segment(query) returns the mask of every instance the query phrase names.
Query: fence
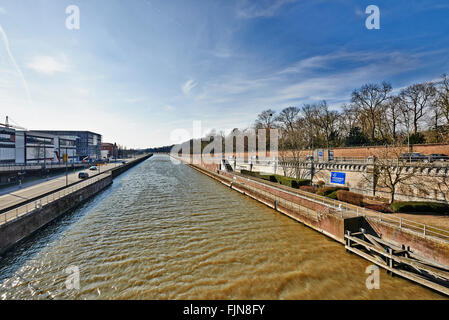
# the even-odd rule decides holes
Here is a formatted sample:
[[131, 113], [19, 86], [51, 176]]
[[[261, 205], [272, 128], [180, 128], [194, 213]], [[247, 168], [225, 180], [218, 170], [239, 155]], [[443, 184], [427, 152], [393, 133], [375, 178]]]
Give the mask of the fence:
[[43, 206], [57, 200], [62, 198], [79, 190], [97, 182], [110, 176], [112, 172], [107, 172], [91, 178], [84, 181], [68, 187], [50, 194], [39, 199], [16, 208], [0, 214], [0, 225], [4, 224], [17, 218], [24, 215], [39, 209]]
[[[408, 229], [422, 234], [426, 236], [433, 236], [449, 242], [449, 230], [444, 229], [428, 225], [407, 219], [398, 217], [357, 206], [344, 202], [332, 199], [312, 193], [300, 190], [286, 190], [287, 187], [276, 185], [274, 183], [266, 181], [262, 182], [256, 181], [257, 178], [243, 176], [236, 174], [242, 178], [247, 179], [257, 184], [264, 185], [269, 185], [273, 188], [289, 194], [297, 196], [304, 199], [310, 200], [328, 207], [330, 212], [338, 215], [343, 218], [347, 218], [361, 216], [365, 217], [365, 218], [392, 224], [399, 229]], [[270, 195], [263, 195], [268, 197]], [[273, 199], [272, 197], [268, 199]]]

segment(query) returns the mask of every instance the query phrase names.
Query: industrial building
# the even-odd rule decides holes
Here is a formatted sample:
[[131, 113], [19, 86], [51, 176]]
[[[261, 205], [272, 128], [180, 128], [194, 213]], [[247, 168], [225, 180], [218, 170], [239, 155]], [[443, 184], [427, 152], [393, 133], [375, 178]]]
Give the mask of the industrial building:
[[40, 132], [16, 130], [12, 128], [4, 127], [0, 127], [0, 164], [14, 164], [59, 163], [66, 162], [71, 163], [76, 162], [77, 158], [76, 149], [76, 142], [78, 138], [75, 136], [57, 136]]
[[113, 143], [102, 143], [101, 150], [101, 155], [102, 159], [117, 158], [118, 156], [118, 148], [116, 143], [112, 144]]
[[15, 163], [15, 130], [10, 128], [2, 127], [0, 127], [0, 164], [7, 163]]
[[101, 153], [102, 135], [89, 131], [75, 131], [53, 130], [35, 130], [35, 132], [39, 132], [61, 137], [77, 137], [75, 145], [76, 147], [76, 154], [77, 160], [81, 161], [90, 159], [94, 160], [101, 159]]

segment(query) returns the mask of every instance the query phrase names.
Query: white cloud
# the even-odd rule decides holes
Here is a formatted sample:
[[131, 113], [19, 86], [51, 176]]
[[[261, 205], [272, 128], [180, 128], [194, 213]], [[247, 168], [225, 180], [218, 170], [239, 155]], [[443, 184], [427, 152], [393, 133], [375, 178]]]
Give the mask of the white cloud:
[[0, 14], [7, 14], [7, 13], [6, 9], [5, 9], [2, 7], [0, 7]]
[[49, 56], [38, 56], [33, 59], [27, 66], [37, 72], [42, 73], [48, 75], [52, 75], [57, 72], [67, 72], [69, 68], [68, 67], [68, 66], [64, 61], [58, 60], [56, 58]]
[[184, 93], [184, 94], [188, 95], [194, 87], [195, 88], [198, 84], [198, 83], [192, 79], [191, 79], [187, 81], [182, 85], [182, 90]]

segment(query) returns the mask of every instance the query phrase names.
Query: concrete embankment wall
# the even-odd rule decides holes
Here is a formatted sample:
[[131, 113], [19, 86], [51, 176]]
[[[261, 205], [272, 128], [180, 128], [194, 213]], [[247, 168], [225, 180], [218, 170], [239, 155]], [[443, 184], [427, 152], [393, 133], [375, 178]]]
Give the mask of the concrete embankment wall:
[[2, 254], [23, 239], [29, 236], [56, 218], [62, 215], [98, 193], [112, 184], [112, 176], [110, 175], [82, 189], [78, 190], [26, 214], [15, 219], [0, 226], [0, 254]]
[[293, 192], [284, 191], [277, 188], [266, 183], [259, 182], [252, 178], [247, 178], [222, 171], [218, 174], [196, 165], [190, 165], [195, 169], [221, 182], [235, 190], [247, 195], [308, 226], [318, 231], [339, 242], [344, 244], [344, 234], [346, 230], [353, 232], [357, 232], [362, 228], [374, 233], [381, 238], [387, 241], [405, 245], [410, 247], [411, 251], [418, 255], [444, 265], [449, 266], [449, 242], [442, 239], [405, 228], [401, 228], [390, 223], [372, 218], [359, 216], [342, 218], [336, 211], [319, 202], [299, 197]]
[[234, 176], [228, 173], [222, 172], [218, 174], [192, 164], [191, 167], [219, 181], [235, 190], [240, 192], [296, 220], [326, 235], [339, 242], [344, 243], [344, 230], [345, 220], [329, 210], [328, 206], [316, 201], [297, 196], [293, 193], [279, 189], [266, 184], [251, 180], [238, 176]]
[[133, 161], [127, 163], [117, 168], [114, 168], [111, 170], [112, 174], [112, 178], [115, 178], [124, 172], [137, 165], [144, 161], [153, 156], [153, 154], [149, 154], [149, 155], [144, 156]]

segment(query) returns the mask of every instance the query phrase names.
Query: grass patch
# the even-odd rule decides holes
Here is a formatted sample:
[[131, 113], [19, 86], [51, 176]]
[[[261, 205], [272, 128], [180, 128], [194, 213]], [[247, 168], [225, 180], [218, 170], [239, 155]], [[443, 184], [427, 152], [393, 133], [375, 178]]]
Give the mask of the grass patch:
[[294, 179], [296, 178], [287, 177], [279, 175], [264, 175], [257, 172], [253, 172], [246, 170], [241, 170], [241, 174], [250, 176], [266, 180], [271, 182], [278, 183], [293, 188], [299, 189], [300, 186], [310, 186], [311, 184], [311, 180], [305, 179]]

